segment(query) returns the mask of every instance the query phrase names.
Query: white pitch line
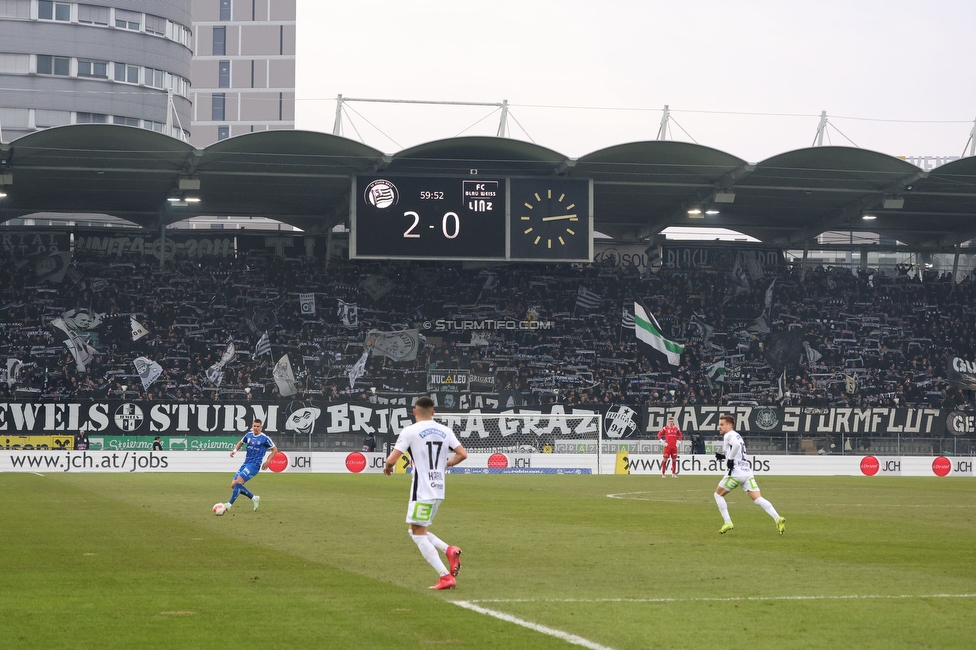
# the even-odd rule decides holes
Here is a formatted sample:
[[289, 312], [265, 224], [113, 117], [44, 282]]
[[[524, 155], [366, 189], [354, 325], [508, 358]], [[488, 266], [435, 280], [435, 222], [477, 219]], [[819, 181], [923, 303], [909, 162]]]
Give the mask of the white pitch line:
[[42, 477], [44, 477], [44, 475], [40, 473], [36, 472], [30, 472], [33, 474]]
[[[455, 605], [511, 623], [516, 624], [541, 633], [552, 636], [564, 641], [593, 650], [611, 650], [613, 649], [596, 643], [575, 635], [518, 618], [514, 616], [475, 605], [472, 601], [450, 601]], [[517, 602], [515, 601], [477, 601], [481, 602]]]
[[480, 599], [468, 601], [455, 601], [455, 604], [466, 603], [461, 606], [466, 606], [476, 603], [527, 603], [542, 602], [565, 603], [667, 603], [700, 602], [768, 601], [842, 600], [899, 599], [952, 598], [976, 598], [976, 593], [965, 594], [875, 595], [796, 596], [716, 597], [694, 598], [615, 598], [593, 599]]

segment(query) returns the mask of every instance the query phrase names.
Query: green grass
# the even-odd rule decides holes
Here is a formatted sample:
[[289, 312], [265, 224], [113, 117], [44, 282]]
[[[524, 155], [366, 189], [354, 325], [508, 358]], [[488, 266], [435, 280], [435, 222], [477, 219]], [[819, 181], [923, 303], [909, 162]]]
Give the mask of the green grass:
[[405, 532], [407, 477], [263, 473], [248, 485], [263, 498], [259, 512], [244, 498], [222, 519], [210, 514], [211, 504], [228, 498], [230, 474], [0, 474], [0, 648], [428, 648], [569, 648], [565, 641], [449, 603], [460, 599], [614, 648], [969, 648], [976, 633], [976, 597], [933, 597], [976, 593], [976, 486], [970, 479], [761, 477], [763, 493], [789, 521], [785, 537], [777, 535], [773, 521], [740, 490], [728, 497], [735, 530], [718, 536], [721, 519], [711, 496], [718, 477], [598, 476], [450, 476], [447, 499], [431, 531], [465, 550], [458, 589], [444, 593], [427, 590], [437, 579]]

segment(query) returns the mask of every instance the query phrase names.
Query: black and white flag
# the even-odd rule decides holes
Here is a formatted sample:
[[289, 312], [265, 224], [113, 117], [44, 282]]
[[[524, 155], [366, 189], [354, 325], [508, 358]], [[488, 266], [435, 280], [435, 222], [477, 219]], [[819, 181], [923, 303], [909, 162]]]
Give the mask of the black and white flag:
[[382, 275], [369, 275], [359, 283], [361, 287], [374, 301], [379, 300], [388, 293], [394, 289], [396, 285], [389, 279]]
[[13, 358], [7, 358], [7, 383], [9, 388], [18, 383], [19, 383], [19, 378], [20, 370], [23, 364], [19, 359]]
[[416, 359], [420, 346], [420, 336], [418, 330], [383, 331], [373, 330], [368, 332], [364, 345], [367, 350], [376, 356], [384, 356], [396, 361], [411, 361]]
[[274, 366], [272, 372], [275, 382], [282, 397], [287, 397], [297, 393], [297, 387], [294, 374], [287, 354], [284, 354]]
[[656, 274], [660, 271], [663, 266], [663, 249], [661, 245], [647, 247], [646, 251], [648, 262], [647, 270], [651, 273]]
[[50, 323], [56, 335], [66, 347], [71, 354], [76, 364], [77, 370], [82, 373], [86, 373], [88, 364], [92, 361], [96, 352], [92, 347], [73, 330], [68, 326], [62, 318], [58, 318]]
[[709, 325], [704, 322], [704, 316], [697, 314], [693, 314], [690, 320], [690, 324], [698, 329], [703, 343], [708, 343], [714, 335], [715, 328]]
[[774, 278], [770, 283], [766, 291], [765, 296], [764, 308], [761, 314], [747, 329], [747, 331], [759, 333], [770, 333], [770, 325], [772, 321], [772, 314], [773, 294], [776, 278]]
[[626, 305], [622, 309], [622, 315], [621, 326], [625, 329], [631, 330], [635, 329], [635, 319], [634, 314], [627, 310]]
[[130, 324], [132, 335], [132, 341], [136, 341], [145, 336], [150, 332], [142, 325], [136, 321], [134, 317], [130, 317]]
[[144, 390], [147, 390], [159, 377], [162, 374], [163, 370], [160, 364], [145, 357], [137, 357], [133, 362], [136, 370], [141, 380]]
[[315, 297], [314, 293], [299, 293], [300, 305], [300, 310], [303, 315], [314, 315], [316, 312]]
[[365, 369], [369, 353], [366, 349], [355, 364], [350, 368], [348, 376], [349, 375], [350, 389], [353, 389], [357, 380], [365, 374]]
[[810, 346], [809, 342], [803, 340], [803, 347], [807, 356], [808, 365], [812, 367], [822, 358], [822, 354]]
[[236, 356], [236, 349], [233, 342], [229, 342], [219, 361], [214, 364], [206, 371], [207, 379], [216, 386], [220, 387], [223, 377], [223, 368], [229, 363], [233, 361]]
[[34, 255], [32, 260], [34, 265], [35, 274], [37, 282], [47, 282], [53, 284], [58, 284], [62, 282], [70, 266], [71, 260], [71, 253], [54, 251], [54, 252], [41, 253]]
[[270, 355], [272, 351], [268, 332], [264, 332], [256, 344], [255, 347], [254, 357], [262, 356], [266, 354]]
[[359, 322], [358, 313], [358, 303], [347, 303], [340, 299], [338, 302], [338, 308], [337, 315], [343, 325], [347, 328], [353, 329], [358, 327]]
[[587, 310], [600, 308], [603, 299], [597, 294], [580, 285], [578, 289], [576, 301], [576, 308], [587, 309]]

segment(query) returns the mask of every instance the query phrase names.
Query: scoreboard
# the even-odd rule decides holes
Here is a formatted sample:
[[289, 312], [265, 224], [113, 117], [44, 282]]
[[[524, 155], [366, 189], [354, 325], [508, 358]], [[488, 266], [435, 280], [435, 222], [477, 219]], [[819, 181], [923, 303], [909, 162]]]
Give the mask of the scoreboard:
[[489, 177], [431, 177], [366, 175], [353, 177], [350, 204], [350, 257], [368, 259], [417, 259], [505, 261], [590, 262], [593, 257], [592, 181], [586, 179]]

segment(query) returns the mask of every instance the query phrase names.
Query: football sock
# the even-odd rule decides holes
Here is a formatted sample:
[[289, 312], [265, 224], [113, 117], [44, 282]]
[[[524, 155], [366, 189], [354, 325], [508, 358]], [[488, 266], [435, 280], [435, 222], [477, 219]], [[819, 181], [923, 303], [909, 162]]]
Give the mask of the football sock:
[[727, 503], [724, 497], [718, 494], [719, 493], [714, 493], [713, 495], [717, 504], [721, 514], [725, 523], [731, 523], [731, 519], [729, 515]]
[[766, 513], [770, 515], [774, 520], [778, 520], [779, 516], [777, 512], [773, 506], [769, 501], [762, 497], [755, 500], [756, 505], [762, 507]]
[[240, 485], [240, 488], [239, 493], [242, 494], [252, 500], [254, 496], [244, 485]]
[[437, 550], [441, 552], [446, 553], [447, 549], [449, 545], [438, 538], [437, 536], [430, 532], [427, 532], [427, 539]]
[[413, 535], [411, 532], [411, 537], [417, 546], [425, 560], [442, 576], [447, 575], [449, 572], [441, 560], [437, 550], [428, 539], [427, 535]]
[[231, 505], [235, 502], [239, 495], [244, 485], [235, 485], [233, 488], [232, 494], [229, 501]]

